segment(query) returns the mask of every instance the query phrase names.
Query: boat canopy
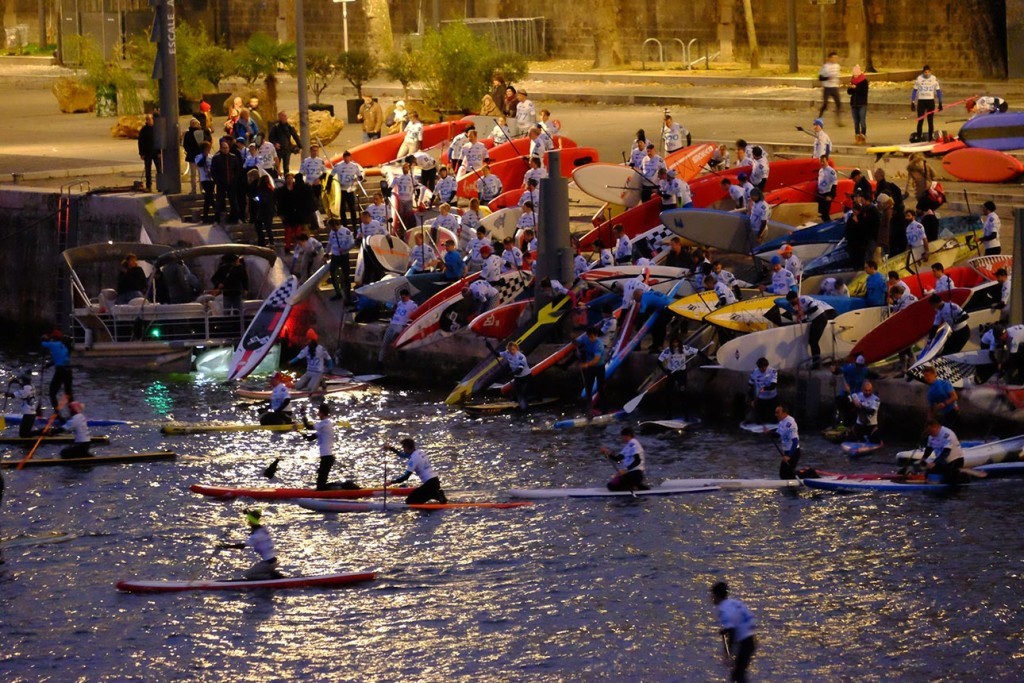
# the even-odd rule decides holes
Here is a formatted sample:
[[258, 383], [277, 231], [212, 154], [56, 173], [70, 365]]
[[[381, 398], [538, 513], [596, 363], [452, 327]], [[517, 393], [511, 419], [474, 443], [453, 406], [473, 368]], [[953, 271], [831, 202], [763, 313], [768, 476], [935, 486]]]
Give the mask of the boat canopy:
[[154, 261], [154, 265], [158, 268], [171, 262], [179, 260], [185, 261], [202, 257], [230, 254], [237, 254], [241, 256], [253, 256], [261, 258], [267, 261], [272, 267], [277, 258], [275, 251], [269, 248], [243, 244], [225, 243], [223, 244], [210, 244], [169, 250], [163, 253]]
[[62, 252], [62, 256], [69, 267], [73, 270], [78, 266], [100, 262], [118, 261], [124, 258], [129, 253], [135, 254], [140, 261], [155, 262], [159, 256], [172, 250], [171, 245], [149, 244], [133, 242], [101, 242], [92, 244], [73, 247]]

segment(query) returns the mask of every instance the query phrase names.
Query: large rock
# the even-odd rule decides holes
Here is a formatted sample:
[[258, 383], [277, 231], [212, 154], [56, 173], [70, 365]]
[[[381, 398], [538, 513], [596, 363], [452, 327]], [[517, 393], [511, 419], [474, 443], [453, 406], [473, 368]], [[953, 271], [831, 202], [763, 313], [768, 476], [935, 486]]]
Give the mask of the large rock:
[[60, 110], [65, 113], [77, 113], [94, 111], [96, 106], [96, 94], [95, 89], [72, 78], [65, 77], [57, 79], [53, 84], [52, 91], [58, 102]]
[[111, 135], [116, 138], [121, 137], [131, 139], [138, 139], [140, 130], [145, 124], [145, 115], [129, 115], [127, 116], [119, 116], [116, 122], [111, 128]]
[[[309, 111], [310, 140], [313, 141], [319, 140], [325, 146], [330, 144], [340, 133], [344, 126], [343, 119], [332, 117], [328, 111]], [[297, 122], [298, 116], [296, 114], [291, 121], [297, 126]]]

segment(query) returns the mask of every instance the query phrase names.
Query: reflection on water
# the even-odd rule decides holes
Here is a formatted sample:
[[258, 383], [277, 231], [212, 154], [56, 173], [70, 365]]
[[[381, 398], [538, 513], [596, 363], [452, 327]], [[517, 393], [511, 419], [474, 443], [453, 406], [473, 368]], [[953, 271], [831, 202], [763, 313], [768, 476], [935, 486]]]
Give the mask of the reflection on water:
[[[760, 620], [760, 643], [753, 680], [1017, 680], [1022, 626], [1016, 585], [1023, 573], [1017, 483], [998, 483], [946, 497], [818, 494], [765, 491], [711, 493], [678, 498], [550, 501], [519, 510], [323, 515], [278, 502], [260, 503], [287, 572], [300, 574], [377, 569], [379, 581], [342, 590], [238, 594], [121, 595], [112, 586], [120, 578], [234, 577], [253, 561], [249, 551], [210, 552], [216, 542], [245, 538], [242, 511], [251, 501], [208, 501], [188, 492], [189, 483], [304, 486], [315, 479], [317, 448], [297, 434], [249, 432], [163, 438], [157, 430], [163, 420], [256, 420], [261, 404], [239, 401], [219, 382], [79, 372], [75, 380], [91, 416], [130, 419], [130, 427], [111, 429], [109, 452], [171, 448], [189, 457], [177, 462], [77, 470], [9, 472], [0, 529], [4, 537], [61, 529], [78, 535], [69, 543], [10, 548], [0, 569], [0, 653], [5, 681], [70, 680], [214, 680], [329, 680], [726, 680], [706, 588], [717, 578], [726, 577]], [[439, 395], [376, 389], [331, 399], [338, 415], [352, 426], [339, 429], [337, 477], [376, 485], [403, 465], [380, 447], [412, 434], [428, 452], [446, 487], [461, 499], [491, 499], [511, 486], [600, 485], [612, 472], [596, 448], [617, 442], [616, 429], [561, 434], [538, 430], [556, 416], [471, 418], [444, 406]], [[689, 435], [645, 438], [654, 477], [773, 476], [778, 454], [760, 438], [734, 433], [724, 425]], [[809, 436], [805, 459], [828, 469], [850, 468], [836, 448]], [[279, 455], [282, 463], [273, 483], [260, 474]], [[881, 458], [855, 467], [880, 468]]]

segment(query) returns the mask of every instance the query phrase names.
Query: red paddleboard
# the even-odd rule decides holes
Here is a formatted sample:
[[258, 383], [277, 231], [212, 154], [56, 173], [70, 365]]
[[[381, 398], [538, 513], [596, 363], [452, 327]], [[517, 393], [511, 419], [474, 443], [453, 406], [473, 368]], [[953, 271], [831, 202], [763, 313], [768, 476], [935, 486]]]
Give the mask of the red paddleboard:
[[[573, 353], [575, 349], [575, 342], [571, 342], [561, 347], [547, 358], [531, 366], [530, 377], [536, 377], [554, 365], [570, 357]], [[502, 395], [507, 395], [511, 393], [514, 384], [510, 381], [502, 386], [501, 391]]]
[[[503, 191], [507, 191], [522, 186], [525, 173], [530, 167], [528, 160], [520, 156], [490, 163], [491, 172], [501, 180]], [[591, 147], [570, 147], [561, 150], [561, 172], [563, 176], [571, 176], [572, 170], [579, 166], [598, 161], [599, 157], [597, 150]], [[461, 197], [473, 197], [477, 195], [476, 183], [480, 176], [476, 173], [470, 173], [462, 176], [458, 183], [457, 195]], [[522, 142], [518, 143], [523, 146]]]
[[534, 299], [530, 298], [511, 302], [497, 307], [478, 316], [471, 321], [469, 325], [470, 329], [476, 334], [483, 337], [493, 339], [505, 339], [516, 331], [520, 326], [520, 319], [525, 311], [529, 310], [533, 306]]
[[[397, 133], [358, 145], [349, 149], [352, 155], [352, 160], [364, 167], [375, 167], [395, 160], [404, 138], [404, 133]], [[441, 144], [459, 134], [472, 123], [472, 119], [463, 119], [455, 121], [448, 121], [424, 126], [423, 134], [422, 149], [429, 149]], [[338, 155], [330, 160], [332, 164], [337, 164], [343, 161], [342, 155]]]
[[[529, 155], [530, 143], [527, 138], [520, 138], [499, 145], [495, 145], [488, 153], [488, 157], [493, 163], [510, 159], [517, 157], [524, 157]], [[561, 149], [577, 147], [577, 143], [570, 138], [557, 135], [551, 138], [555, 149]]]
[[980, 274], [987, 280], [996, 280], [995, 272], [1001, 268], [1005, 268], [1008, 272], [1012, 272], [1013, 255], [996, 255], [976, 257], [968, 260], [968, 266]]
[[1001, 151], [979, 148], [968, 148], [951, 152], [944, 156], [942, 163], [944, 170], [951, 175], [966, 182], [993, 183], [1011, 182], [1024, 172], [1024, 165], [1017, 159]]
[[[816, 181], [820, 163], [817, 159], [778, 160], [771, 162], [769, 176], [765, 188], [765, 193], [788, 186], [809, 181]], [[720, 184], [722, 179], [727, 178], [736, 185], [739, 173], [750, 173], [750, 167], [738, 167], [719, 172], [706, 174], [690, 182], [694, 205], [699, 208], [707, 208], [727, 196]]]
[[[868, 364], [880, 361], [909, 347], [928, 334], [934, 320], [935, 312], [929, 301], [925, 299], [914, 303], [907, 308], [889, 317], [864, 336], [855, 346], [851, 352], [851, 356], [864, 355]], [[973, 291], [963, 288], [956, 288], [950, 292], [951, 300], [961, 307], [970, 297]]]
[[689, 146], [668, 155], [663, 161], [669, 170], [676, 170], [678, 178], [687, 182], [696, 178], [705, 170], [705, 166], [718, 146], [710, 143]]
[[[964, 266], [958, 266], [945, 269], [944, 273], [952, 279], [956, 287], [965, 288], [972, 288], [989, 280], [971, 268]], [[921, 272], [920, 275], [910, 275], [900, 279], [908, 287], [913, 295], [919, 298], [923, 298], [923, 291], [928, 291], [934, 289], [935, 282], [934, 271], [929, 269], [925, 272]]]
[[490, 202], [487, 206], [493, 213], [503, 208], [516, 207], [522, 194], [526, 192], [526, 188], [521, 187], [515, 189], [507, 190]]
[[967, 148], [966, 143], [957, 138], [954, 138], [946, 142], [939, 142], [932, 148], [931, 155], [934, 156], [941, 156], [957, 150]]
[[229, 590], [262, 590], [328, 587], [375, 580], [376, 576], [374, 572], [339, 574], [299, 577], [284, 577], [276, 579], [256, 580], [169, 581], [149, 581], [131, 580], [117, 582], [116, 587], [119, 591], [142, 593], [156, 593], [190, 591]]
[[[802, 203], [815, 202], [817, 194], [817, 181], [806, 181], [765, 193], [765, 200], [772, 206], [789, 203]], [[849, 179], [838, 180], [836, 196], [829, 208], [830, 214], [834, 215], [852, 207], [852, 199], [855, 183]], [[872, 190], [876, 184], [871, 182]]]
[[584, 235], [579, 242], [579, 249], [584, 250], [592, 249], [594, 241], [599, 239], [609, 248], [613, 247], [615, 242], [613, 226], [622, 224], [625, 235], [632, 239], [662, 224], [660, 218], [662, 207], [661, 197], [656, 195], [650, 199], [603, 223]]

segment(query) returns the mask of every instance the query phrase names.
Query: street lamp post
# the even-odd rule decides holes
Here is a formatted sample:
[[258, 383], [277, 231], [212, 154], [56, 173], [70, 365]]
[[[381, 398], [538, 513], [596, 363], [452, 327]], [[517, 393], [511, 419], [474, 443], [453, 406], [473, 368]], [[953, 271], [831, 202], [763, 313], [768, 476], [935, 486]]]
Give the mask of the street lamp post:
[[[301, 152], [300, 157], [304, 159], [309, 156], [310, 144], [310, 137], [308, 107], [309, 108], [306, 69], [303, 0], [295, 0], [296, 54], [296, 76], [298, 92], [299, 122], [299, 128]], [[276, 116], [276, 111], [272, 114]]]
[[354, 2], [356, 0], [333, 0], [334, 3], [338, 4], [338, 3], [342, 4], [343, 12], [343, 50], [348, 53], [349, 50], [348, 27], [348, 12], [347, 7], [350, 2]]

